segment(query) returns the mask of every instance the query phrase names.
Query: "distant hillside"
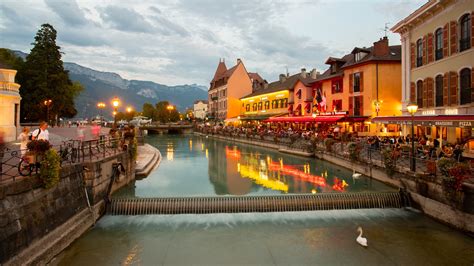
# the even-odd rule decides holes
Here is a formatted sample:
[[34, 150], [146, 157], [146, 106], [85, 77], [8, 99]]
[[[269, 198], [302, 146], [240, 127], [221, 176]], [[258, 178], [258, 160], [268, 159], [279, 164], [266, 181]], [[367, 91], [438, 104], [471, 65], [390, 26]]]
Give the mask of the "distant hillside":
[[[97, 102], [101, 101], [109, 103], [114, 96], [118, 97], [123, 101], [123, 105], [130, 105], [140, 110], [145, 102], [154, 104], [160, 101], [166, 100], [177, 106], [180, 111], [184, 111], [187, 107], [192, 107], [194, 100], [207, 99], [207, 87], [194, 84], [188, 85], [168, 86], [150, 81], [130, 80], [124, 79], [117, 73], [99, 71], [76, 64], [77, 63], [64, 62], [64, 68], [69, 71], [70, 78], [74, 81], [78, 81], [83, 85], [85, 89], [77, 99], [76, 106], [78, 113], [77, 118], [91, 117], [97, 115], [98, 111], [96, 107]], [[17, 55], [25, 59], [27, 54], [20, 51], [12, 51]], [[103, 115], [111, 115], [111, 109], [107, 108]]]

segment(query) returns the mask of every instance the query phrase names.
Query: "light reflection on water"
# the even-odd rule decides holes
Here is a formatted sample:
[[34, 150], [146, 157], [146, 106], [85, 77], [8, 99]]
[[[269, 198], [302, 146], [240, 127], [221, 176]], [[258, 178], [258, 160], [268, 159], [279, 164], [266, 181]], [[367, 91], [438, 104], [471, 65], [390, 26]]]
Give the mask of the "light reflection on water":
[[176, 136], [168, 135], [155, 135], [147, 138], [147, 142], [161, 150], [166, 159], [162, 161], [160, 166], [146, 178], [137, 182], [133, 185], [118, 192], [117, 196], [124, 195], [142, 197], [171, 196], [232, 195], [259, 195], [266, 194], [299, 193], [353, 192], [370, 191], [393, 191], [393, 188], [364, 176], [358, 179], [353, 179], [350, 170], [323, 161], [284, 154], [274, 150], [222, 141], [190, 135], [180, 135]]

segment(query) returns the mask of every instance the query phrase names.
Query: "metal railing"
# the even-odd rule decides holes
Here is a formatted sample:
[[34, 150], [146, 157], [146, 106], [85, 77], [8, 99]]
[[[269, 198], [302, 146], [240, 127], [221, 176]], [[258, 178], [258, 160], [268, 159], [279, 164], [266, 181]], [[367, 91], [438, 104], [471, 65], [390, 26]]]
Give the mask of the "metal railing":
[[[130, 140], [122, 138], [112, 138], [105, 136], [100, 136], [99, 139], [84, 141], [73, 140], [65, 141], [58, 145], [53, 145], [52, 148], [56, 150], [61, 160], [61, 166], [71, 165], [86, 162], [90, 162], [100, 160], [115, 155], [128, 150]], [[22, 167], [25, 167], [25, 160], [27, 160], [27, 150], [23, 150], [12, 148], [5, 148], [0, 151], [0, 183], [13, 181], [25, 175], [35, 174], [41, 166], [40, 163], [28, 162], [34, 170], [32, 171], [22, 171]]]

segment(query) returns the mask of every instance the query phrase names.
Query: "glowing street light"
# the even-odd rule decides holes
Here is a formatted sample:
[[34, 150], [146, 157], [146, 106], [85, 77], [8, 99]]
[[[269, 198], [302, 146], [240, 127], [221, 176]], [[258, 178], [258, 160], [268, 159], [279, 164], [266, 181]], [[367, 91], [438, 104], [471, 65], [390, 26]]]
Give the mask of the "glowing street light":
[[120, 101], [118, 97], [114, 97], [113, 101], [112, 99], [112, 104], [114, 108], [114, 113], [113, 111], [114, 117], [114, 128], [116, 128], [117, 122], [116, 116], [117, 114], [118, 106], [120, 105]]
[[133, 110], [133, 108], [129, 106], [129, 107], [126, 108], [126, 111], [127, 113], [131, 113]]
[[99, 102], [98, 104], [97, 102], [97, 108], [99, 108], [100, 123], [101, 122], [102, 124], [102, 120], [103, 114], [102, 116], [102, 111], [106, 106], [107, 105], [103, 102]]
[[174, 106], [173, 105], [169, 105], [165, 108], [168, 108], [166, 109], [170, 111], [174, 110]]
[[49, 120], [49, 113], [50, 107], [52, 104], [52, 100], [50, 99], [46, 99], [48, 100], [44, 100], [43, 104], [45, 105], [46, 109], [46, 121], [47, 123], [51, 122]]
[[407, 107], [408, 112], [410, 113], [412, 117], [411, 130], [411, 134], [412, 150], [411, 167], [411, 171], [415, 172], [416, 170], [415, 150], [414, 137], [414, 116], [417, 111], [418, 107], [418, 105], [414, 103], [410, 103]]

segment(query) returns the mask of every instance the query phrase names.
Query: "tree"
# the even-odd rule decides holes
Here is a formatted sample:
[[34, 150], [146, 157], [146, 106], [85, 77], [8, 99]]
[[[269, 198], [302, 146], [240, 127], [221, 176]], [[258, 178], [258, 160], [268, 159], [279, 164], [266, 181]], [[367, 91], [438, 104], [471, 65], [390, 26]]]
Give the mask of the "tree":
[[[42, 119], [51, 120], [55, 120], [60, 117], [65, 117], [72, 118], [77, 112], [74, 103], [74, 98], [84, 89], [80, 83], [74, 83], [69, 79], [68, 72], [64, 69], [61, 57], [60, 47], [56, 45], [57, 31], [49, 24], [43, 24], [35, 36], [34, 46], [27, 58], [23, 70], [19, 76], [21, 86], [20, 93], [22, 98], [21, 105], [21, 116], [23, 120], [32, 121], [37, 121]], [[50, 106], [45, 106], [43, 102], [48, 99], [52, 100]], [[49, 113], [49, 117], [46, 117], [46, 113]], [[49, 107], [49, 112], [45, 111]]]
[[148, 117], [154, 121], [158, 120], [156, 118], [156, 110], [153, 105], [149, 103], [145, 103], [142, 110], [143, 116]]
[[[1, 62], [7, 66], [18, 71], [19, 73], [23, 69], [24, 63], [23, 59], [15, 55], [11, 50], [3, 48], [0, 48], [0, 62]], [[17, 78], [18, 80], [18, 75]]]
[[172, 110], [168, 109], [168, 106], [171, 106], [168, 101], [161, 101], [157, 103], [155, 107], [156, 107], [157, 120], [158, 120], [163, 123], [171, 122], [175, 122], [179, 120], [180, 119], [178, 110], [177, 110], [175, 106], [174, 105]]

